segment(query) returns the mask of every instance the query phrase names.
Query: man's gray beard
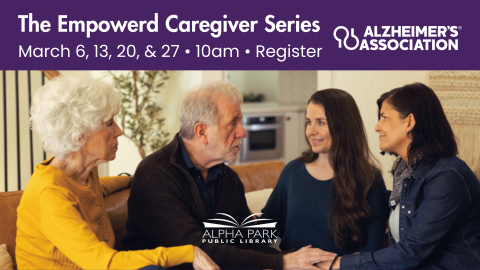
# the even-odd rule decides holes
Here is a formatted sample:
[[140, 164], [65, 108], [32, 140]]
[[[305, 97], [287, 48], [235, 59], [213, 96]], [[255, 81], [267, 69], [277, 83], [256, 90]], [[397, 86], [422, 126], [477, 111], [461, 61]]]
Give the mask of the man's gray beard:
[[232, 149], [229, 154], [229, 156], [226, 160], [226, 162], [232, 162], [232, 163], [238, 160], [239, 155], [240, 151], [235, 151], [237, 150]]

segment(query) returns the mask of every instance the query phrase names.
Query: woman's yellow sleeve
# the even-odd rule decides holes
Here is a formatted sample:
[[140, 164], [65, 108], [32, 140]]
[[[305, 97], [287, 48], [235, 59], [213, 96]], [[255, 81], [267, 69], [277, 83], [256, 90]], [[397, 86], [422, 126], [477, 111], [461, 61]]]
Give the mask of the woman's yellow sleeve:
[[119, 190], [127, 188], [130, 184], [130, 178], [127, 176], [123, 175], [121, 176], [117, 176], [103, 177], [99, 178], [99, 181], [101, 186], [103, 190], [104, 196], [106, 196]]
[[87, 222], [82, 219], [80, 214], [77, 209], [78, 204], [75, 198], [71, 195], [67, 189], [56, 186], [49, 186], [40, 193], [39, 197], [39, 201], [41, 220], [41, 229], [43, 233], [52, 243], [52, 244], [68, 258], [83, 269], [138, 269], [150, 265], [157, 265], [167, 268], [180, 264], [193, 262], [194, 258], [194, 252], [192, 245], [168, 248], [161, 247], [151, 250], [119, 252], [111, 248], [104, 242], [99, 240], [90, 228]]

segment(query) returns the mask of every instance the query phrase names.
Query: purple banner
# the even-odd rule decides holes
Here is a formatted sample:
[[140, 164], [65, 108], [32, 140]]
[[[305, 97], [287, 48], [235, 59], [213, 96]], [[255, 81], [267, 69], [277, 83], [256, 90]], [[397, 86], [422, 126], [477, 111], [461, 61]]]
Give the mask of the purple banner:
[[441, 70], [480, 70], [480, 20], [478, 14], [480, 7], [479, 1], [257, 1], [116, 1], [85, 1], [11, 1], [0, 10], [0, 23], [2, 39], [0, 43], [0, 69], [87, 70], [125, 69], [214, 70]]

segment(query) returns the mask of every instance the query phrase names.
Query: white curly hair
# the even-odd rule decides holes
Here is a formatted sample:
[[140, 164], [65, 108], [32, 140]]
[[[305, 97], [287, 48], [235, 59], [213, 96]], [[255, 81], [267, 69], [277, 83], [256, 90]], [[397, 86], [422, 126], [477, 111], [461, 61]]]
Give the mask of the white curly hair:
[[237, 87], [222, 81], [215, 81], [204, 84], [196, 88], [197, 90], [189, 93], [185, 96], [181, 104], [179, 112], [180, 124], [181, 122], [179, 134], [183, 139], [190, 139], [194, 137], [194, 128], [197, 123], [202, 122], [209, 126], [217, 126], [219, 118], [219, 113], [215, 105], [215, 98], [222, 95], [228, 97], [235, 105], [243, 103], [243, 96]]
[[112, 85], [89, 77], [66, 77], [60, 76], [55, 78], [36, 91], [33, 104], [30, 111], [31, 116], [30, 121], [31, 128], [36, 131], [43, 144], [44, 150], [51, 153], [56, 157], [62, 159], [70, 152], [78, 151], [84, 144], [88, 136], [103, 128], [105, 123], [120, 111], [121, 98]]

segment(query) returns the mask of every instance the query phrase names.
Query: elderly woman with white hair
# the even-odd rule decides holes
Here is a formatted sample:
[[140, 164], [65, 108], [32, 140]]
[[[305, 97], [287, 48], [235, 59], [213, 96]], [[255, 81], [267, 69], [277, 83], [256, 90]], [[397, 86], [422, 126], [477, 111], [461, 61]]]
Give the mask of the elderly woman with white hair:
[[123, 133], [113, 119], [119, 111], [121, 99], [111, 85], [88, 78], [74, 78], [60, 77], [53, 80], [37, 91], [31, 111], [31, 126], [38, 134], [46, 151], [53, 153], [53, 157], [37, 165], [22, 197], [18, 210], [16, 248], [16, 258], [19, 269], [116, 269], [165, 268], [189, 262], [197, 269], [215, 269], [219, 267], [200, 249], [191, 245], [167, 248], [161, 247], [151, 250], [121, 252], [114, 250], [114, 234], [105, 209], [104, 197], [113, 192], [130, 186], [130, 178], [125, 176], [99, 178], [97, 166], [114, 159], [118, 148], [118, 137]]

